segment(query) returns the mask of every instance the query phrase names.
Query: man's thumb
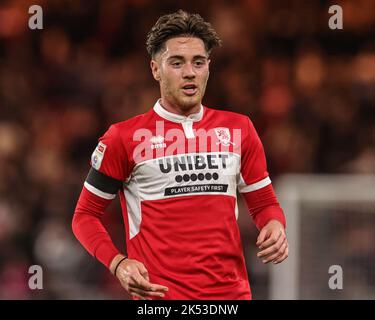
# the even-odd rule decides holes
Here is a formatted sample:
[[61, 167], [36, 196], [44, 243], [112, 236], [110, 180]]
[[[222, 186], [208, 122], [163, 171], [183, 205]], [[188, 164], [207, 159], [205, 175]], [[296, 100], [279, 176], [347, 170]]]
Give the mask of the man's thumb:
[[139, 271], [142, 277], [143, 277], [148, 281], [149, 281], [149, 277], [148, 272], [144, 265], [142, 263], [139, 268]]

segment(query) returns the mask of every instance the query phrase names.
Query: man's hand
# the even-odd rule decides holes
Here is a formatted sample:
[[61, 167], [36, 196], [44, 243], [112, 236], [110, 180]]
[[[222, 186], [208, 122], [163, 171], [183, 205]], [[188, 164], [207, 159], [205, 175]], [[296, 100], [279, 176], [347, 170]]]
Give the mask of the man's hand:
[[275, 220], [271, 220], [262, 228], [259, 234], [256, 245], [258, 246], [261, 251], [256, 255], [261, 259], [263, 263], [268, 263], [272, 261], [274, 264], [278, 264], [287, 258], [289, 253], [288, 244], [286, 237], [284, 226], [279, 221]]
[[120, 260], [125, 256], [119, 255], [112, 260], [110, 268], [111, 271], [114, 275], [115, 268], [119, 261], [121, 261], [117, 268], [116, 272], [116, 276], [119, 280], [121, 284], [129, 294], [142, 300], [151, 300], [152, 297], [164, 297], [164, 292], [168, 291], [167, 287], [157, 284], [153, 284], [149, 282], [148, 272], [145, 267], [142, 263], [136, 260], [128, 258], [122, 261]]

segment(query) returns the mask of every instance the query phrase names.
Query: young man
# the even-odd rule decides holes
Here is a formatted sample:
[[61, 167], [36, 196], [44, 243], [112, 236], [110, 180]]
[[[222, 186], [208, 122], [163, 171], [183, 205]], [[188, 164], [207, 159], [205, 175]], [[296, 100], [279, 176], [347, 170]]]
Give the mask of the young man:
[[[74, 233], [83, 246], [115, 275], [125, 289], [136, 299], [252, 299], [237, 221], [237, 190], [243, 195], [255, 224], [260, 231], [257, 242], [260, 251], [258, 255], [264, 263], [281, 263], [288, 255], [288, 246], [285, 234], [285, 218], [276, 198], [267, 172], [264, 151], [260, 140], [249, 118], [239, 114], [207, 108], [201, 104], [209, 75], [209, 53], [214, 46], [220, 45], [220, 40], [213, 28], [198, 15], [181, 11], [160, 17], [148, 35], [147, 48], [151, 56], [151, 69], [155, 80], [159, 82], [161, 97], [149, 112], [111, 126], [101, 139], [91, 158], [91, 168], [78, 201], [72, 224]], [[119, 193], [126, 229], [127, 256], [118, 251], [101, 222], [101, 217], [116, 193]]]

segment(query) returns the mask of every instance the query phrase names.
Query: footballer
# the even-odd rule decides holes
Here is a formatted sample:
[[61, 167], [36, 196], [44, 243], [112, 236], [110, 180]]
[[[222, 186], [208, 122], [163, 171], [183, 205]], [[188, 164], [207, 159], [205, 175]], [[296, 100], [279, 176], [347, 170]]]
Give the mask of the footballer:
[[[74, 234], [88, 252], [105, 265], [134, 299], [209, 299], [248, 300], [252, 297], [237, 220], [238, 215], [237, 192], [242, 195], [259, 233], [256, 244], [259, 248], [258, 257], [265, 263], [279, 263], [288, 257], [288, 244], [285, 231], [285, 217], [273, 189], [267, 169], [263, 146], [250, 119], [246, 115], [211, 108], [202, 104], [209, 75], [210, 53], [213, 48], [221, 45], [221, 41], [212, 26], [199, 15], [180, 11], [161, 16], [147, 35], [147, 49], [150, 56], [150, 66], [153, 77], [160, 86], [160, 97], [147, 112], [130, 119], [111, 125], [100, 139], [91, 157], [91, 166], [75, 209], [72, 224]], [[104, 211], [117, 194], [120, 199], [126, 234], [126, 253], [117, 249], [101, 221]]]

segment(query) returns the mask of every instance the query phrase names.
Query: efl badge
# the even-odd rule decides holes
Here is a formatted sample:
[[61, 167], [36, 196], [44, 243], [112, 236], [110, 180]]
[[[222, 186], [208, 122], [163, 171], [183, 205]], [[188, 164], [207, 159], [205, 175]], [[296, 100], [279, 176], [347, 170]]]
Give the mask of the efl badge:
[[230, 144], [234, 145], [234, 143], [229, 140], [231, 140], [231, 136], [230, 132], [228, 128], [221, 127], [219, 128], [214, 128], [214, 130], [219, 141], [215, 144], [220, 144], [220, 143], [225, 146], [229, 146]]
[[91, 157], [91, 164], [94, 169], [99, 170], [100, 167], [103, 159], [106, 148], [106, 146], [104, 143], [100, 142], [99, 142]]

